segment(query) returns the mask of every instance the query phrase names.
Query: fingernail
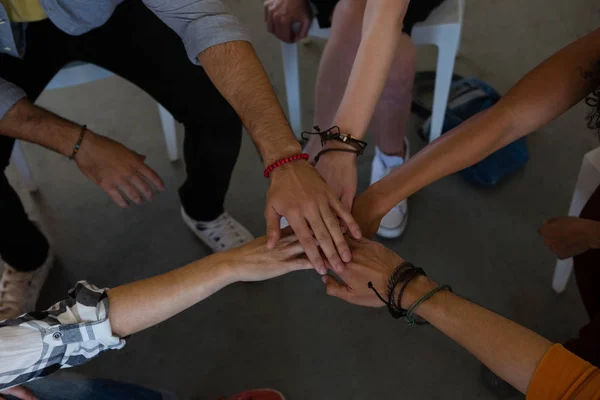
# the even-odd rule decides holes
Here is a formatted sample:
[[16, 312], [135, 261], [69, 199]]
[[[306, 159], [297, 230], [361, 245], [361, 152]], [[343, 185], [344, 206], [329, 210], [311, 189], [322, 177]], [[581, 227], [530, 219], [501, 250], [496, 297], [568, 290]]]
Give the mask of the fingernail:
[[326, 284], [327, 280], [326, 276], [322, 276], [321, 279], [322, 282]]
[[352, 255], [350, 251], [344, 251], [342, 255], [342, 260], [345, 262], [350, 262], [352, 258]]

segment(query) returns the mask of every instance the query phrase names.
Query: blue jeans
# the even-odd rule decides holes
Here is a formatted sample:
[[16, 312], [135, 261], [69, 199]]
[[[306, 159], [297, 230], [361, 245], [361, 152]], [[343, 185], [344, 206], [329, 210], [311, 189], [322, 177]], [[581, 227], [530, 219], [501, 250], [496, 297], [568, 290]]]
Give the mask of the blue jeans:
[[[106, 379], [89, 379], [77, 376], [67, 376], [65, 377], [49, 377], [34, 381], [23, 385], [33, 393], [41, 400], [129, 400], [133, 399], [140, 400], [175, 400], [174, 396], [156, 391], [132, 384], [124, 383]], [[16, 399], [8, 395], [7, 399]]]

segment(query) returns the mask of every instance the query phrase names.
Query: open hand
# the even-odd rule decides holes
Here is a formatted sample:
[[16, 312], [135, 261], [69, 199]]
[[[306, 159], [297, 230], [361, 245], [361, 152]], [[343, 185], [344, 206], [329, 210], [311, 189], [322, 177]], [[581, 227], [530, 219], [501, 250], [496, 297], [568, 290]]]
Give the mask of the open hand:
[[559, 259], [566, 259], [583, 253], [592, 248], [598, 248], [600, 241], [600, 222], [592, 220], [575, 217], [557, 217], [549, 220], [539, 229], [539, 233], [544, 239], [545, 243]]
[[322, 274], [326, 274], [326, 267], [320, 252], [319, 247], [335, 270], [340, 272], [343, 267], [343, 262], [348, 262], [353, 258], [340, 226], [340, 220], [355, 238], [361, 238], [361, 230], [349, 211], [345, 209], [325, 181], [320, 177], [318, 172], [308, 163], [300, 160], [280, 166], [271, 173], [271, 180], [267, 195], [267, 203], [265, 213], [267, 227], [268, 247], [273, 248], [280, 238], [280, 220], [282, 216], [287, 220], [316, 270]]
[[353, 255], [352, 261], [346, 265], [343, 271], [336, 274], [343, 280], [342, 284], [330, 275], [323, 276], [322, 279], [326, 286], [327, 294], [341, 299], [353, 304], [372, 307], [381, 307], [385, 305], [368, 286], [369, 281], [373, 283], [374, 288], [383, 296], [385, 296], [388, 279], [396, 268], [405, 261], [400, 256], [379, 243], [366, 239], [359, 240], [349, 240]]
[[103, 189], [117, 205], [123, 208], [129, 207], [130, 202], [141, 204], [145, 201], [150, 201], [153, 197], [155, 189], [160, 191], [164, 190], [164, 184], [159, 175], [144, 163], [146, 157], [131, 150], [119, 143], [111, 139], [88, 131], [85, 136], [80, 149], [75, 158], [75, 162], [83, 174]]
[[308, 0], [264, 0], [265, 18], [268, 31], [273, 34], [281, 40], [288, 43], [294, 43], [306, 37], [310, 28], [312, 21], [312, 14]]
[[0, 399], [4, 399], [5, 398], [1, 395], [9, 395], [14, 397], [20, 400], [38, 400], [38, 398], [31, 393], [31, 392], [24, 388], [20, 386], [17, 386], [0, 392]]
[[293, 271], [301, 270], [312, 269], [312, 265], [305, 255], [304, 250], [295, 235], [291, 234], [282, 238], [273, 249], [267, 249], [267, 240], [265, 236], [259, 238], [247, 244], [224, 253], [219, 253], [214, 256], [223, 258], [237, 266], [233, 275], [236, 280], [246, 282], [261, 281], [277, 277]]
[[[340, 200], [343, 206], [348, 210], [352, 210], [352, 205], [357, 189], [357, 155], [352, 153], [340, 152], [335, 152], [324, 153], [315, 166], [322, 178], [328, 183], [336, 197]], [[305, 150], [310, 155], [310, 159], [314, 164], [314, 158], [321, 150], [330, 148], [355, 149], [351, 146], [343, 143], [333, 141], [328, 143], [324, 147], [321, 146], [319, 137], [312, 137]]]

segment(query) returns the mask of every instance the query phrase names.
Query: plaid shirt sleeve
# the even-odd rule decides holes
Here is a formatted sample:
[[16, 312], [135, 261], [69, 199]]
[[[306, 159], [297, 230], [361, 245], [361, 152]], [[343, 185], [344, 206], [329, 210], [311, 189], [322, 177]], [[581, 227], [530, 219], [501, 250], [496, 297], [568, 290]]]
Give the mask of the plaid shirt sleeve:
[[60, 369], [80, 365], [97, 356], [104, 351], [123, 348], [126, 344], [125, 340], [114, 335], [108, 318], [109, 300], [105, 289], [100, 289], [82, 280], [70, 291], [67, 299], [56, 304], [46, 311], [29, 313], [12, 320], [0, 321], [0, 391], [46, 376]]

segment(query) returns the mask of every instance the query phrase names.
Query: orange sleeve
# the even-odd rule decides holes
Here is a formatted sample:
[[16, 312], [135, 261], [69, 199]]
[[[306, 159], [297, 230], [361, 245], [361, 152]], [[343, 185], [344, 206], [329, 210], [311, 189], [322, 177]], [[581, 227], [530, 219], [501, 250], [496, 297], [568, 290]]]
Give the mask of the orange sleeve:
[[600, 370], [567, 350], [561, 344], [555, 344], [547, 352], [534, 373], [528, 389], [527, 400], [571, 399], [600, 400]]

